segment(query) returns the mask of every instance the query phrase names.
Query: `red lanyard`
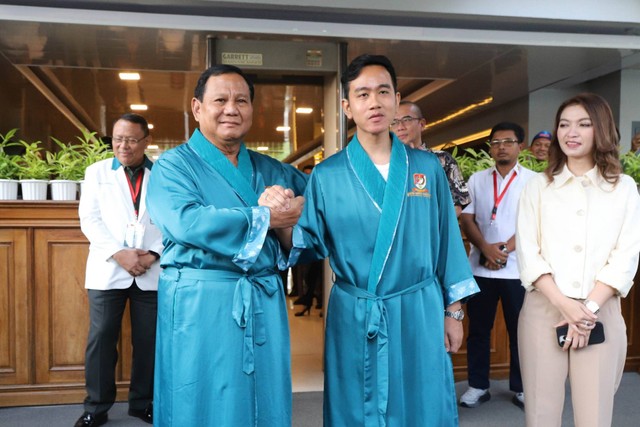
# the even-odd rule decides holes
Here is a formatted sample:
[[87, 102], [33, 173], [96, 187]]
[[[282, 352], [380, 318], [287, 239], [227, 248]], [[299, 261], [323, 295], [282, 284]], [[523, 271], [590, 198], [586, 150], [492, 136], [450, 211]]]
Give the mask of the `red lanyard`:
[[131, 180], [127, 177], [126, 181], [127, 181], [130, 191], [132, 199], [134, 206], [134, 210], [136, 218], [137, 218], [138, 214], [138, 210], [136, 207], [136, 203], [138, 199], [140, 193], [142, 178], [144, 172], [143, 170], [138, 173], [138, 175], [136, 179], [136, 184], [135, 191], [131, 183]]
[[511, 183], [512, 183], [516, 176], [516, 172], [514, 171], [500, 195], [498, 195], [497, 173], [494, 169], [493, 174], [493, 178], [494, 200], [494, 206], [491, 213], [491, 221], [495, 221], [496, 217], [498, 206], [502, 200]]

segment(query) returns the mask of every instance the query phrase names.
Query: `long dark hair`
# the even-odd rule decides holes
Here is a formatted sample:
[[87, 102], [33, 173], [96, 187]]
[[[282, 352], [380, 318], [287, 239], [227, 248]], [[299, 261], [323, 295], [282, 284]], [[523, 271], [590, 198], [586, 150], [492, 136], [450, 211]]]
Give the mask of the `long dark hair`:
[[567, 157], [561, 150], [557, 136], [557, 132], [562, 112], [569, 106], [578, 105], [583, 107], [589, 116], [594, 130], [594, 143], [593, 158], [599, 172], [606, 181], [612, 184], [616, 184], [622, 171], [619, 156], [619, 138], [610, 106], [601, 96], [591, 93], [581, 93], [563, 102], [558, 109], [555, 119], [555, 130], [549, 150], [549, 162], [545, 173], [550, 181], [561, 172], [567, 161]]

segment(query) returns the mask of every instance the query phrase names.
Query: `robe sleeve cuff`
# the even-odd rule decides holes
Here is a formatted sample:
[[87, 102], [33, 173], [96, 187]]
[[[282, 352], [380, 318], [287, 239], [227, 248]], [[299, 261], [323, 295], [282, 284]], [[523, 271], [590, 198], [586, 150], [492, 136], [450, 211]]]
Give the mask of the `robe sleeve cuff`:
[[298, 225], [294, 225], [292, 233], [292, 247], [289, 253], [288, 261], [287, 266], [291, 267], [297, 263], [302, 253], [305, 248], [304, 239], [302, 229]]
[[445, 307], [455, 302], [459, 301], [464, 302], [471, 296], [475, 294], [481, 292], [477, 284], [473, 278], [470, 278], [454, 284], [447, 287], [445, 291]]
[[267, 233], [269, 229], [270, 219], [270, 213], [269, 208], [261, 206], [251, 208], [251, 223], [247, 238], [244, 245], [233, 259], [233, 262], [245, 271], [248, 271], [255, 262], [260, 254], [266, 238]]

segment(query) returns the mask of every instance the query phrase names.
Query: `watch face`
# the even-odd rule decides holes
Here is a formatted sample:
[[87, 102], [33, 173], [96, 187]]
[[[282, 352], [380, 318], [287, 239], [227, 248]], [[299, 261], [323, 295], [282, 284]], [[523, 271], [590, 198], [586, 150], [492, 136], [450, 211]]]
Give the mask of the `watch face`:
[[589, 300], [587, 301], [586, 301], [585, 305], [589, 310], [595, 314], [599, 311], [599, 308], [598, 304], [593, 301]]
[[461, 309], [460, 309], [453, 312], [447, 311], [445, 311], [445, 315], [459, 321], [462, 321], [464, 318], [464, 311]]

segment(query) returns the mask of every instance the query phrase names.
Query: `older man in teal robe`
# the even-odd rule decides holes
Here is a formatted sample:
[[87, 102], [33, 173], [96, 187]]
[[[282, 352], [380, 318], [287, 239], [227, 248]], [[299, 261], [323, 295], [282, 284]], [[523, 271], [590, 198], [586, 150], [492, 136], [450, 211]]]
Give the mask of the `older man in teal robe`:
[[385, 57], [364, 55], [352, 61], [343, 80], [348, 96], [343, 102], [345, 113], [356, 122], [358, 132], [345, 149], [316, 166], [307, 187], [304, 212], [293, 232], [291, 263], [298, 257], [329, 257], [335, 276], [327, 313], [325, 359], [324, 426], [446, 427], [458, 424], [452, 365], [448, 351], [456, 352], [462, 340], [460, 301], [478, 292], [464, 249], [446, 176], [436, 156], [430, 153], [405, 147], [388, 129], [399, 100], [395, 93], [395, 76], [392, 66]]
[[155, 164], [153, 180], [149, 182], [147, 205], [153, 220], [163, 233], [165, 248], [161, 260], [162, 271], [158, 292], [158, 315], [154, 404], [154, 422], [161, 426], [248, 427], [286, 426], [291, 424], [291, 383], [289, 334], [284, 292], [278, 269], [286, 265], [285, 255], [272, 228], [293, 225], [302, 211], [291, 206], [292, 217], [276, 224], [279, 214], [259, 205], [258, 198], [267, 186], [279, 185], [301, 195], [306, 184], [306, 175], [290, 166], [246, 149], [242, 140], [250, 124], [250, 85], [240, 70], [229, 66], [215, 66], [203, 73], [194, 100], [194, 114], [200, 125], [188, 142], [163, 154]]

